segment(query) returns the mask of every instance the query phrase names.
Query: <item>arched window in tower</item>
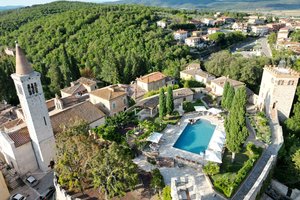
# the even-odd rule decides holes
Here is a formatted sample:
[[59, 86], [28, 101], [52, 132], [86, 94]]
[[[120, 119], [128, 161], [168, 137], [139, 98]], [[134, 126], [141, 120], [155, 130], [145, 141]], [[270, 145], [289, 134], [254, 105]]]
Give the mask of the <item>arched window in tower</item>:
[[31, 90], [32, 94], [35, 94], [34, 86], [31, 82]]
[[35, 93], [38, 93], [38, 90], [37, 83], [34, 83]]
[[29, 84], [27, 86], [29, 94], [30, 95], [32, 95], [31, 88]]

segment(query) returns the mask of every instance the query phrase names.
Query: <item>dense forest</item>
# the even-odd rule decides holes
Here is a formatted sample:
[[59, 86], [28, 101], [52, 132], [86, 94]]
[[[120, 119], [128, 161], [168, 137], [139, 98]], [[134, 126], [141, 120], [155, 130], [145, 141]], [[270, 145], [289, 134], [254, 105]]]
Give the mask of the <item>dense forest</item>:
[[[36, 70], [42, 73], [42, 80], [47, 99], [60, 91], [59, 89], [69, 85], [70, 81], [75, 80], [81, 75], [97, 78], [105, 84], [120, 83], [129, 83], [139, 76], [152, 71], [163, 71], [172, 76], [179, 76], [180, 67], [189, 61], [189, 47], [177, 45], [173, 40], [172, 33], [156, 27], [156, 22], [159, 18], [158, 12], [171, 13], [171, 10], [139, 6], [115, 5], [104, 5], [85, 3], [56, 2], [48, 4], [4, 12], [0, 16], [0, 35], [1, 53], [6, 46], [14, 48], [14, 41], [18, 41]], [[11, 73], [11, 68], [14, 68], [14, 59], [2, 53], [0, 61], [1, 76], [8, 77]], [[0, 79], [2, 87], [8, 89], [13, 89], [12, 80]], [[16, 101], [14, 95], [7, 96], [4, 91], [0, 97], [12, 103]]]

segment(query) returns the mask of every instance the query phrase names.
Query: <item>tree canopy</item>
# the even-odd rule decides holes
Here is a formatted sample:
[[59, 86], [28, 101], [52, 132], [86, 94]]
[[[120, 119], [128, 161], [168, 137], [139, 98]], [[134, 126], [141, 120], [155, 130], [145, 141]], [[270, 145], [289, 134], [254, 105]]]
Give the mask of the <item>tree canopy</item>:
[[[33, 65], [34, 69], [42, 73], [42, 82], [47, 99], [53, 96], [62, 88], [68, 86], [70, 82], [76, 79], [81, 75], [88, 75], [102, 81], [104, 84], [129, 83], [137, 77], [153, 71], [164, 71], [169, 75], [179, 77], [180, 67], [189, 60], [189, 47], [175, 44], [171, 33], [163, 29], [157, 28], [156, 23], [159, 11], [170, 12], [159, 8], [131, 5], [104, 5], [88, 3], [68, 2], [56, 2], [3, 13], [0, 17], [0, 35], [1, 51], [5, 46], [13, 47], [16, 39], [25, 51], [28, 58]], [[1, 59], [0, 69], [5, 71], [4, 75], [9, 77], [10, 71], [5, 70], [5, 66], [10, 65], [10, 59]], [[13, 103], [12, 98], [6, 97], [1, 91], [0, 96]], [[7, 82], [8, 87], [12, 87], [12, 82]]]
[[246, 89], [243, 85], [243, 87], [238, 88], [234, 96], [231, 108], [230, 109], [229, 115], [226, 119], [225, 121], [226, 139], [226, 145], [229, 150], [233, 153], [233, 160], [234, 158], [234, 154], [241, 151], [242, 146], [240, 146], [244, 143], [248, 135], [248, 131], [246, 125], [246, 93]]

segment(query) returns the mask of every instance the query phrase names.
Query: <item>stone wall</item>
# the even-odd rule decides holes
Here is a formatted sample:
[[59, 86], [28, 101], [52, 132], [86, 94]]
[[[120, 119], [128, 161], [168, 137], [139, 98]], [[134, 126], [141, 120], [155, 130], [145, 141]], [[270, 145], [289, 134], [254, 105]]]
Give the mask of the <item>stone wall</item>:
[[78, 198], [74, 198], [68, 194], [67, 195], [67, 191], [65, 190], [58, 184], [56, 176], [54, 174], [54, 184], [56, 191], [56, 200], [82, 200]]
[[261, 189], [266, 179], [271, 171], [274, 166], [275, 168], [276, 162], [277, 154], [281, 147], [284, 141], [283, 136], [283, 132], [282, 128], [279, 123], [277, 110], [273, 108], [272, 113], [266, 113], [269, 115], [270, 121], [270, 125], [272, 133], [272, 143], [268, 148], [268, 150], [271, 155], [267, 163], [261, 173], [259, 177], [255, 183], [247, 194], [244, 199], [247, 200], [255, 200]]

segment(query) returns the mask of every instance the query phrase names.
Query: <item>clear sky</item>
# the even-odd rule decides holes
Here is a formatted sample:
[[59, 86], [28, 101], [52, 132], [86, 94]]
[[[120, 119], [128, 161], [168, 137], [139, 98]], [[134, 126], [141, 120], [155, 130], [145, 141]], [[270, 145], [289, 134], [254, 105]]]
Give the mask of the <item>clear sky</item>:
[[[52, 2], [56, 0], [0, 0], [0, 6], [9, 6], [13, 5], [13, 6], [17, 5], [21, 5], [28, 6], [36, 4], [42, 4]], [[76, 1], [89, 2], [99, 2], [99, 3], [103, 2], [112, 1], [117, 1], [115, 0], [78, 0]]]

